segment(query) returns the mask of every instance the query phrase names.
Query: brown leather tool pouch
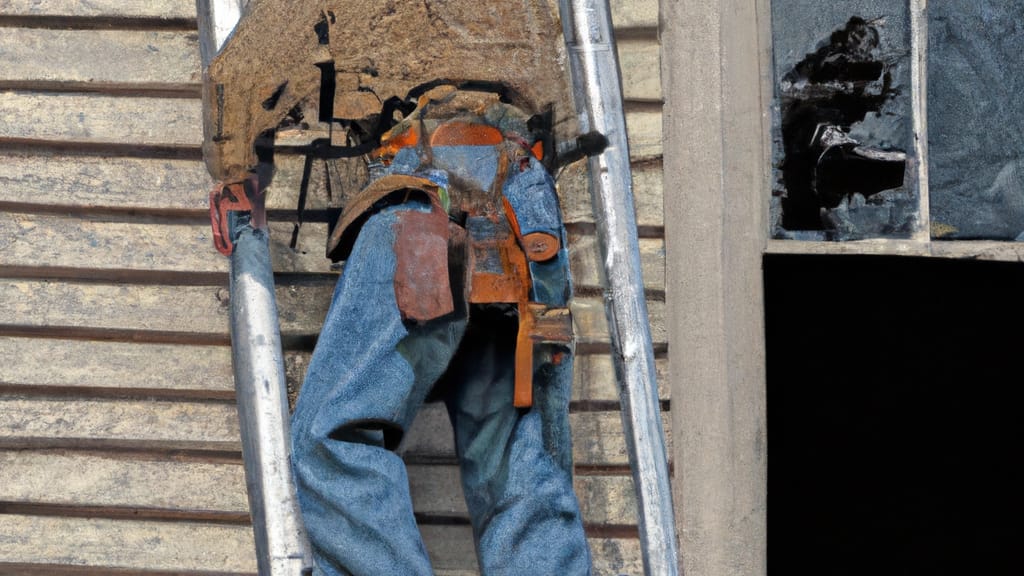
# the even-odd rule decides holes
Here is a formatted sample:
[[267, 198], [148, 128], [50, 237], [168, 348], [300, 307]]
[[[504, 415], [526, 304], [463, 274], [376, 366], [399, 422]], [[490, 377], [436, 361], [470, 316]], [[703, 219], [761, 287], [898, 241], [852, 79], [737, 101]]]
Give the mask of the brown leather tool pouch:
[[448, 215], [441, 204], [438, 186], [426, 178], [404, 175], [388, 175], [371, 183], [351, 200], [328, 239], [327, 255], [335, 261], [347, 258], [362, 226], [369, 217], [384, 206], [416, 202], [429, 205], [430, 211], [412, 210], [398, 212], [395, 224], [395, 251], [397, 260], [394, 280], [395, 294], [399, 310], [404, 320], [423, 322], [454, 312], [448, 260], [450, 231]]
[[447, 214], [435, 207], [431, 212], [407, 211], [398, 213], [395, 225], [395, 250], [397, 261], [394, 282], [395, 295], [403, 320], [426, 321], [454, 312], [454, 305], [449, 278], [449, 230]]

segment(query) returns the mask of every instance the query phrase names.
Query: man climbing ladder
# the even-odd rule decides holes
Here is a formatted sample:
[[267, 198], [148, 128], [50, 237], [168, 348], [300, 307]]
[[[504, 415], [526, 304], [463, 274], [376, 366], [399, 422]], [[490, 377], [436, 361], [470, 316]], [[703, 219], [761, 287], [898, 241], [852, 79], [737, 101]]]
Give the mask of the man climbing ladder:
[[[292, 423], [292, 454], [300, 505], [318, 569], [325, 574], [433, 574], [414, 517], [404, 465], [393, 450], [426, 398], [444, 400], [450, 417], [481, 569], [484, 574], [590, 574], [589, 552], [572, 483], [571, 441], [568, 424], [569, 389], [572, 379], [571, 327], [568, 323], [568, 258], [552, 179], [533, 153], [526, 114], [483, 93], [435, 91], [422, 97], [416, 112], [386, 135], [372, 159], [381, 164], [378, 177], [350, 202], [332, 238], [332, 255], [346, 263], [300, 395]], [[518, 335], [536, 324], [529, 315], [559, 318], [548, 330]], [[523, 381], [534, 397], [513, 391]], [[543, 339], [562, 341], [535, 347]]]
[[[562, 403], [569, 392], [559, 384], [572, 372], [562, 309], [569, 288], [560, 218], [543, 200], [551, 182], [538, 162], [531, 128], [506, 126], [477, 106], [475, 123], [460, 114], [433, 116], [422, 104], [415, 121], [383, 138], [375, 156], [382, 167], [362, 196], [364, 206], [347, 210], [333, 240], [354, 273], [342, 276], [327, 323], [342, 327], [321, 336], [346, 348], [346, 335], [359, 335], [384, 366], [404, 365], [392, 403], [345, 403], [338, 379], [373, 378], [377, 368], [344, 364], [363, 347], [341, 354], [317, 351], [306, 386], [322, 378], [320, 401], [353, 409], [332, 422], [304, 392], [295, 419], [296, 451], [330, 442], [341, 450], [374, 448], [387, 455], [428, 391], [446, 399], [466, 438], [458, 440], [467, 490], [474, 519], [483, 564], [500, 573], [509, 557], [488, 559], [489, 515], [523, 490], [513, 463], [536, 456], [551, 461], [533, 481], [559, 477], [563, 487], [533, 486], [541, 501], [559, 494], [554, 522], [564, 527], [565, 554], [554, 560], [581, 567], [579, 515], [574, 498], [564, 499], [569, 455]], [[556, 39], [557, 22], [545, 0], [494, 3], [482, 11], [477, 0], [451, 0], [440, 15], [426, 3], [409, 3], [394, 11], [388, 3], [359, 0], [264, 0], [254, 3], [214, 61], [221, 41], [204, 42], [205, 157], [212, 176], [225, 183], [210, 198], [223, 253], [232, 253], [232, 328], [247, 474], [261, 574], [294, 573], [294, 566], [305, 565], [302, 527], [295, 524], [290, 476], [279, 464], [288, 447], [282, 442], [283, 377], [261, 200], [255, 144], [293, 112], [320, 108], [320, 122], [332, 126], [367, 118], [392, 99], [436, 79], [466, 87], [475, 81], [504, 87], [508, 101], [534, 111], [569, 101], [562, 68], [551, 64], [565, 50]], [[625, 430], [638, 498], [645, 572], [674, 575], [676, 561], [667, 472], [639, 268], [618, 76], [606, 7], [563, 1], [562, 16], [577, 89], [580, 131], [596, 130], [609, 136], [609, 151], [591, 163], [602, 252], [614, 298], [607, 298], [617, 372], [622, 379]], [[362, 313], [389, 311], [400, 326], [355, 321], [343, 302], [362, 302], [371, 289], [350, 277], [377, 279], [372, 295], [393, 294], [394, 300], [369, 300]], [[446, 159], [445, 147], [498, 150], [493, 171], [478, 169], [483, 163]], [[505, 185], [520, 179], [526, 189], [540, 188], [540, 211]], [[383, 469], [350, 458], [334, 461], [350, 473]], [[331, 479], [298, 471], [298, 482], [318, 490]], [[592, 99], [591, 85], [613, 77], [613, 90]], [[302, 495], [304, 509], [320, 515], [323, 502]], [[409, 249], [395, 229], [421, 231]], [[483, 400], [470, 393], [489, 380], [494, 390]], [[411, 565], [423, 566], [422, 546], [409, 554]], [[448, 293], [437, 289], [440, 269], [448, 273]], [[477, 453], [477, 438], [491, 438], [488, 454]], [[475, 187], [490, 194], [490, 204], [465, 191]], [[469, 363], [491, 367], [486, 374], [464, 368]], [[546, 341], [556, 348], [535, 350], [534, 341]], [[340, 366], [342, 376], [319, 376]], [[524, 534], [515, 544], [537, 542]], [[355, 498], [357, 512], [368, 500]], [[486, 402], [504, 401], [500, 411]]]

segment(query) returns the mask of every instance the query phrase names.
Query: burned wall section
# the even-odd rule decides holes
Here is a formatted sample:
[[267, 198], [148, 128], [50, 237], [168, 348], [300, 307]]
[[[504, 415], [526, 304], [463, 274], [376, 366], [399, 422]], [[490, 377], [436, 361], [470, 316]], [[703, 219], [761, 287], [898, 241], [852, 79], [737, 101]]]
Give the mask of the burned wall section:
[[773, 237], [812, 240], [848, 240], [872, 237], [910, 237], [918, 223], [917, 187], [911, 172], [912, 135], [909, 13], [906, 0], [857, 0], [826, 4], [815, 0], [775, 0], [772, 5], [775, 94], [773, 110], [773, 161], [775, 168], [771, 214]]
[[928, 5], [928, 99], [929, 193], [932, 237], [945, 239], [1024, 239], [1024, 76], [1021, 72], [1024, 52], [1024, 2], [1002, 0], [975, 0], [971, 2], [933, 2]]

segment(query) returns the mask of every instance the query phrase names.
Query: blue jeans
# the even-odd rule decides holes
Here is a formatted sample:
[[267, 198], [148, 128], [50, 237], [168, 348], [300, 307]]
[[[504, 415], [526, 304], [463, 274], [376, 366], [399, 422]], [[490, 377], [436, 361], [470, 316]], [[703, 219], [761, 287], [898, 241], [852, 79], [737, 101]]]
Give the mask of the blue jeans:
[[364, 223], [338, 284], [297, 404], [292, 423], [292, 457], [302, 515], [311, 541], [318, 573], [372, 576], [433, 574], [415, 521], [405, 465], [392, 450], [430, 394], [445, 401], [455, 434], [455, 444], [481, 572], [486, 575], [589, 575], [590, 556], [572, 483], [571, 443], [567, 418], [573, 361], [570, 348], [554, 346], [535, 354], [534, 406], [524, 412], [513, 407], [513, 363], [517, 321], [501, 308], [469, 307], [458, 293], [454, 313], [423, 323], [403, 322], [397, 306], [393, 282], [396, 265], [394, 224], [400, 210], [428, 210], [425, 205], [412, 203], [384, 208]]

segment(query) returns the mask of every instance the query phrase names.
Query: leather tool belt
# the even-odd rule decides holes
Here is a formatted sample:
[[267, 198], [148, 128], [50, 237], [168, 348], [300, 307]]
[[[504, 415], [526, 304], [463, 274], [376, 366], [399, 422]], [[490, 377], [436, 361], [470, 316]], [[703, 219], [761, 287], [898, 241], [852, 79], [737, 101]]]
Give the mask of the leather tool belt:
[[565, 236], [554, 183], [541, 161], [543, 141], [529, 129], [530, 116], [489, 93], [459, 91], [446, 86], [422, 96], [415, 111], [386, 133], [371, 158], [371, 182], [350, 200], [328, 240], [327, 255], [334, 261], [344, 260], [351, 251], [360, 228], [372, 214], [387, 206], [415, 201], [430, 208], [400, 212], [396, 226], [396, 299], [405, 321], [429, 321], [455, 311], [449, 272], [451, 256], [462, 254], [467, 272], [463, 291], [469, 304], [509, 304], [518, 310], [519, 324], [515, 361], [515, 407], [531, 407], [535, 344], [572, 342], [572, 323], [567, 305], [571, 292]]

